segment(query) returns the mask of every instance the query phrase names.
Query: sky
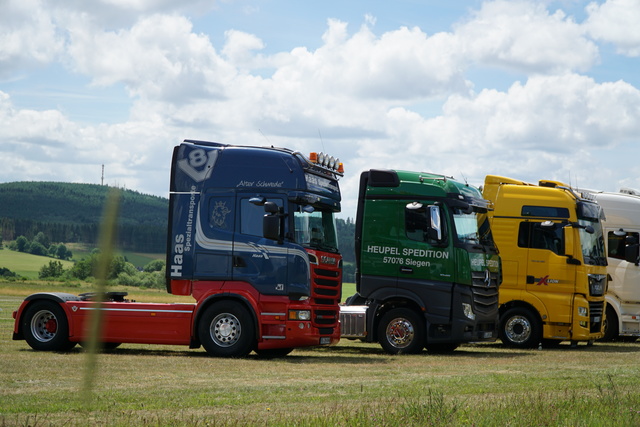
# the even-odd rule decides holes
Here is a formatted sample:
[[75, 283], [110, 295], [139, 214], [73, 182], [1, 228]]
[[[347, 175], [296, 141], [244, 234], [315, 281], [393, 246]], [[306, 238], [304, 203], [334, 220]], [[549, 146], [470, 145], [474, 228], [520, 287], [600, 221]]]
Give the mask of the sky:
[[373, 168], [401, 169], [445, 174], [479, 187], [489, 173], [536, 183], [541, 179], [562, 181], [572, 186], [607, 191], [640, 187], [640, 0], [531, 0], [324, 0], [320, 2], [269, 0], [0, 0], [0, 182], [51, 181], [104, 184], [168, 198], [171, 149], [186, 138], [231, 144], [287, 147], [304, 153], [323, 151], [344, 162], [342, 217], [354, 218], [360, 172]]

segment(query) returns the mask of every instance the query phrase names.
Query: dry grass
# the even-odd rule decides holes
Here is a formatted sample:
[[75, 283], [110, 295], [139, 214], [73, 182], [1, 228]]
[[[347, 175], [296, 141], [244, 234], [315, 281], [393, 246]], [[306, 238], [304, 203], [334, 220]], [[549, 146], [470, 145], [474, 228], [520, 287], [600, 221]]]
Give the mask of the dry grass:
[[111, 353], [98, 355], [91, 408], [84, 407], [81, 392], [86, 353], [79, 347], [66, 354], [33, 352], [24, 341], [11, 341], [11, 311], [17, 307], [21, 297], [0, 296], [0, 425], [399, 425], [630, 425], [640, 423], [640, 396], [638, 392], [640, 344], [632, 343], [608, 344], [527, 351], [503, 349], [499, 344], [465, 345], [451, 355], [433, 355], [391, 356], [383, 353], [379, 346], [344, 340], [337, 347], [296, 350], [286, 358], [265, 361], [253, 356], [243, 359], [215, 359], [207, 357], [204, 351], [171, 346], [125, 345]]

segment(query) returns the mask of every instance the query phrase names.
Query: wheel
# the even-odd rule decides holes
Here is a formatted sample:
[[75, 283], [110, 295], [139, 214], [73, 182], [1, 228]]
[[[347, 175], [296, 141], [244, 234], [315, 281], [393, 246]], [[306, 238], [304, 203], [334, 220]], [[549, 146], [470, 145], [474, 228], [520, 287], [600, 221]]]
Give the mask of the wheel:
[[278, 349], [271, 349], [255, 350], [260, 358], [269, 359], [284, 357], [293, 351], [293, 348], [282, 348]]
[[428, 352], [434, 354], [443, 354], [450, 353], [454, 351], [459, 347], [459, 343], [438, 343], [434, 344], [428, 344], [425, 346]]
[[500, 323], [500, 338], [504, 344], [512, 347], [527, 348], [532, 348], [537, 346], [541, 341], [542, 331], [542, 327], [540, 322], [536, 315], [530, 310], [526, 308], [516, 307], [508, 310], [501, 316]]
[[405, 308], [396, 308], [383, 315], [378, 326], [378, 338], [381, 346], [387, 353], [394, 354], [413, 354], [422, 351], [424, 344], [424, 321], [415, 311]]
[[239, 303], [234, 301], [225, 301], [216, 303], [207, 308], [200, 319], [198, 331], [198, 335], [201, 343], [209, 355], [216, 357], [246, 357], [255, 345], [255, 330], [251, 316], [247, 309]]
[[599, 340], [608, 342], [616, 340], [619, 338], [619, 329], [618, 318], [614, 308], [607, 303], [605, 314], [604, 324], [603, 326], [604, 332], [604, 336]]
[[70, 342], [68, 338], [69, 333], [68, 320], [63, 309], [58, 303], [51, 301], [35, 301], [28, 306], [22, 318], [22, 329], [26, 341], [34, 350], [41, 351], [67, 351], [74, 347], [76, 343]]

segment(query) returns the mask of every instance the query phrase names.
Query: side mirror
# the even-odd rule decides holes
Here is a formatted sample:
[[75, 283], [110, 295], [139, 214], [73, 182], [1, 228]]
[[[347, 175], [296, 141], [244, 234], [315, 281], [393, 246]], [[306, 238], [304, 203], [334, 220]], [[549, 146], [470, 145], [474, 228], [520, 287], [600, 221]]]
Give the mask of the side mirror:
[[265, 206], [263, 205], [267, 202], [266, 201], [265, 197], [261, 196], [257, 196], [250, 199], [249, 198], [249, 202], [257, 206]]
[[570, 225], [575, 228], [579, 228], [583, 229], [589, 234], [593, 234], [595, 231], [595, 229], [591, 226], [590, 225], [584, 226], [576, 222], [571, 222]]
[[278, 216], [270, 215], [265, 215], [263, 218], [263, 236], [268, 239], [273, 240], [280, 240], [280, 221]]
[[273, 202], [265, 202], [264, 205], [264, 209], [267, 214], [271, 214], [272, 215], [277, 214], [279, 209], [277, 204]]
[[575, 245], [573, 228], [568, 224], [563, 227], [564, 233], [564, 254], [567, 258], [567, 264], [574, 265], [579, 265], [582, 263], [578, 259], [574, 258], [574, 254], [576, 250]]
[[630, 263], [632, 263], [636, 265], [639, 265], [639, 260], [638, 260], [640, 253], [640, 245], [636, 244], [630, 244], [625, 247], [625, 260]]
[[435, 205], [431, 205], [429, 208], [431, 222], [429, 232], [429, 237], [439, 242], [442, 241], [443, 237], [441, 217], [440, 211], [439, 207]]
[[264, 202], [264, 209], [266, 213], [263, 218], [263, 236], [268, 239], [278, 241], [278, 243], [282, 243], [284, 239], [283, 239], [281, 223], [284, 215], [279, 213], [280, 209], [276, 203], [272, 202]]

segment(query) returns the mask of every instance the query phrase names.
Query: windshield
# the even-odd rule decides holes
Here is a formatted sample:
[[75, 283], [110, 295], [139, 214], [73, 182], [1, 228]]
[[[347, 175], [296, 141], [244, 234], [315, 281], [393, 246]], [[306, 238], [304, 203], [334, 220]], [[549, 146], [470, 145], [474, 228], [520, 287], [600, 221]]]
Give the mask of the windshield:
[[[583, 219], [579, 219], [578, 222], [580, 226], [579, 231], [581, 246], [585, 264], [602, 266], [607, 265], [603, 232], [601, 224], [599, 221], [595, 221]], [[592, 227], [594, 231], [593, 233], [589, 233], [584, 229], [588, 226]]]
[[301, 212], [295, 212], [294, 216], [295, 226], [295, 241], [304, 247], [338, 253], [338, 247], [335, 220], [333, 212], [317, 210], [311, 213]]
[[479, 237], [478, 216], [475, 212], [469, 213], [465, 213], [458, 209], [454, 209], [453, 215], [456, 232], [459, 240], [465, 243], [478, 244], [480, 243]]
[[457, 236], [460, 242], [476, 245], [480, 244], [486, 249], [497, 253], [497, 248], [493, 239], [487, 213], [485, 212], [479, 213], [473, 212], [469, 213], [459, 209], [454, 209], [453, 215]]

